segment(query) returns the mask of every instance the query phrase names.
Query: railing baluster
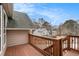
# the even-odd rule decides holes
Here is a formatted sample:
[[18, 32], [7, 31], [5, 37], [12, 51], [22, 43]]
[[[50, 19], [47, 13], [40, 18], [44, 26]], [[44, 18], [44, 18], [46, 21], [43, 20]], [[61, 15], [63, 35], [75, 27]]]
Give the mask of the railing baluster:
[[69, 51], [70, 47], [70, 36], [68, 36], [67, 39], [67, 48]]
[[72, 36], [70, 40], [72, 40], [72, 45], [71, 43], [72, 47], [70, 48], [73, 48], [73, 38]]
[[70, 48], [74, 47], [73, 46], [72, 43], [73, 45], [73, 40], [71, 36], [70, 38]]
[[74, 41], [74, 50], [75, 48], [75, 37], [72, 38], [74, 38], [73, 43]]
[[74, 38], [72, 36], [73, 44], [72, 42], [73, 46], [73, 50], [74, 48]]
[[74, 49], [76, 49], [76, 37], [74, 37]]
[[48, 47], [48, 39], [46, 42], [46, 46]]
[[76, 39], [76, 44], [75, 42], [76, 46], [76, 50], [77, 48], [77, 42], [78, 38], [76, 37], [75, 41]]
[[63, 45], [64, 43], [63, 48], [65, 48], [65, 41], [64, 40]]

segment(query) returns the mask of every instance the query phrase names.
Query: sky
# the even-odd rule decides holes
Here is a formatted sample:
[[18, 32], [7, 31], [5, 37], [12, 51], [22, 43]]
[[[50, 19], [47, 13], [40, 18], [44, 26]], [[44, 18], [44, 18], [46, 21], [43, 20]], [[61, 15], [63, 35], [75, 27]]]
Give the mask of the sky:
[[30, 17], [32, 21], [36, 21], [39, 19], [37, 18], [42, 18], [47, 21], [52, 25], [59, 25], [65, 22], [66, 20], [73, 19], [78, 21], [79, 19], [79, 3], [18, 3], [14, 4], [14, 10], [17, 11], [25, 13]]

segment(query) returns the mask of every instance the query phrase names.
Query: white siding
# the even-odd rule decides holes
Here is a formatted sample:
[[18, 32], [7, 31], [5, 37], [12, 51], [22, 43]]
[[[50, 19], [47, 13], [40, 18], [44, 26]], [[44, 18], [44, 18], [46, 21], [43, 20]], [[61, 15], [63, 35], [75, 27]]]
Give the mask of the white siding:
[[10, 30], [8, 31], [7, 32], [7, 39], [8, 43], [7, 41], [8, 46], [12, 46], [22, 44], [27, 44], [28, 42], [28, 32], [30, 31], [24, 30]]

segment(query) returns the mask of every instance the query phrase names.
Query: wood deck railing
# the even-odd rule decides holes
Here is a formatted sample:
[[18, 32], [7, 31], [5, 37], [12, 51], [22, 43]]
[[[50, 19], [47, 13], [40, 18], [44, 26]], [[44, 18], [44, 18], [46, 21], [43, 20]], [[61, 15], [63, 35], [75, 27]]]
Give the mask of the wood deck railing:
[[70, 35], [66, 37], [63, 41], [63, 50], [70, 50], [77, 51], [79, 54], [79, 36], [74, 36]]
[[63, 56], [63, 51], [66, 50], [71, 50], [79, 52], [79, 36], [70, 36], [70, 35], [66, 37], [63, 39], [62, 38], [60, 39], [49, 38], [47, 37], [38, 36], [30, 34], [29, 35], [29, 43], [38, 50], [44, 55], [49, 56], [53, 56], [51, 55], [56, 56]]
[[57, 56], [61, 56], [62, 54], [62, 42], [61, 44], [62, 40], [60, 39], [58, 40], [50, 38], [38, 36], [30, 34], [29, 35], [29, 43], [37, 49], [44, 55], [48, 55], [51, 56], [52, 55]]

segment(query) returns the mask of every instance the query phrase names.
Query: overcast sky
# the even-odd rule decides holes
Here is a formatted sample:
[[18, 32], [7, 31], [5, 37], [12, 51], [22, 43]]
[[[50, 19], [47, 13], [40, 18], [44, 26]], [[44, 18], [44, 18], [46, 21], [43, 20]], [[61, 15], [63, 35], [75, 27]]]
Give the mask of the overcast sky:
[[69, 19], [79, 20], [79, 4], [75, 3], [76, 4], [70, 3], [71, 4], [65, 3], [27, 3], [29, 4], [25, 3], [16, 3], [18, 4], [14, 4], [14, 10], [17, 11], [25, 13], [27, 13], [32, 20], [37, 20], [39, 18], [43, 18], [50, 23], [54, 25], [58, 25], [64, 22]]

